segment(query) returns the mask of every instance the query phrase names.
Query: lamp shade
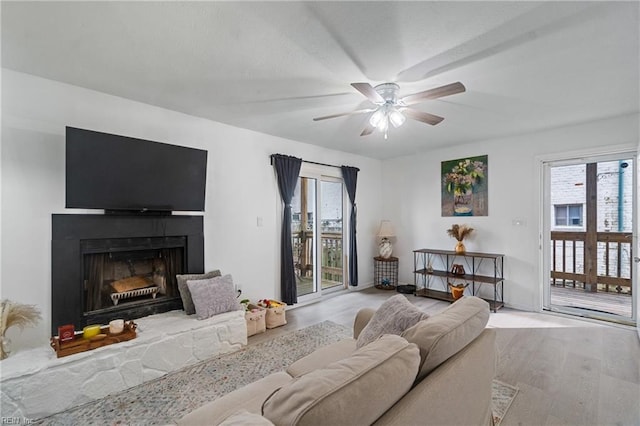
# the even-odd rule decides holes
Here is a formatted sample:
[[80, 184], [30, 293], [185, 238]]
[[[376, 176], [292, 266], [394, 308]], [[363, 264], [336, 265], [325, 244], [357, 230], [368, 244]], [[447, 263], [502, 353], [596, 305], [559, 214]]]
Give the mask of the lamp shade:
[[391, 221], [387, 220], [382, 220], [380, 224], [380, 227], [377, 236], [383, 238], [394, 237], [395, 235], [395, 231]]

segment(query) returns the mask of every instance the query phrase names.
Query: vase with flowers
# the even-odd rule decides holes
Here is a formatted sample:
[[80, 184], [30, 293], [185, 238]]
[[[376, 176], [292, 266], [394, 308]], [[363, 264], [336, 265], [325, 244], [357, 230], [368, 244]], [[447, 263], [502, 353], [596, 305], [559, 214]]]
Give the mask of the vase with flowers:
[[455, 224], [450, 227], [452, 228], [447, 230], [447, 234], [451, 237], [455, 238], [458, 242], [455, 248], [455, 252], [461, 254], [465, 253], [466, 249], [462, 241], [475, 230], [465, 224], [461, 225]]
[[452, 168], [450, 172], [445, 174], [444, 181], [447, 191], [453, 195], [453, 216], [473, 216], [473, 186], [485, 177], [485, 164], [481, 161], [473, 161], [470, 159], [465, 159], [460, 161]]

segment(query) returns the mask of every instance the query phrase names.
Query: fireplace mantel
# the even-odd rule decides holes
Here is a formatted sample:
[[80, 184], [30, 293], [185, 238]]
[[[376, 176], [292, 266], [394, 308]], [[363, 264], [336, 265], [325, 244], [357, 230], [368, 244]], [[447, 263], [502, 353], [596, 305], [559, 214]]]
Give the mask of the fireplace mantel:
[[158, 216], [138, 215], [52, 214], [52, 307], [51, 330], [52, 335], [56, 335], [58, 326], [73, 323], [77, 330], [91, 323], [103, 324], [114, 318], [134, 319], [149, 315], [182, 308], [181, 298], [177, 296], [134, 307], [124, 305], [105, 312], [85, 313], [83, 292], [84, 282], [82, 242], [89, 240], [101, 240], [118, 242], [117, 247], [125, 240], [130, 239], [138, 245], [148, 239], [150, 247], [156, 245], [159, 238], [169, 240], [175, 237], [183, 237], [185, 242], [184, 273], [204, 273], [204, 248], [203, 217], [182, 215]]

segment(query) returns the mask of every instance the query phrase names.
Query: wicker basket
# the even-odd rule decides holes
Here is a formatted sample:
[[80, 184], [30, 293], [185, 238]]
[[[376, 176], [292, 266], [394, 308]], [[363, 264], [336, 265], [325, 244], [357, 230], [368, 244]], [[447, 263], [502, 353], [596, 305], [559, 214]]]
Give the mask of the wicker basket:
[[247, 329], [247, 336], [251, 336], [257, 334], [262, 333], [266, 331], [266, 310], [263, 308], [249, 303], [248, 308], [250, 310], [245, 312], [245, 318]]
[[282, 306], [270, 308], [266, 308], [266, 328], [269, 329], [278, 327], [287, 324], [286, 317], [286, 304], [283, 303]]

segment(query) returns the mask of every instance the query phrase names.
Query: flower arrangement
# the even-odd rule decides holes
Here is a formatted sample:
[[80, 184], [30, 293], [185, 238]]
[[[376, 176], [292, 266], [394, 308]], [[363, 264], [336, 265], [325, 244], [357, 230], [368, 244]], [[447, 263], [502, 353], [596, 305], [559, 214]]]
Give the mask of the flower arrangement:
[[457, 241], [461, 242], [475, 230], [465, 224], [461, 225], [455, 224], [450, 227], [452, 228], [447, 230], [447, 234], [451, 237], [455, 238]]
[[248, 299], [244, 299], [240, 301], [240, 303], [244, 308], [245, 312], [250, 311], [252, 310], [249, 308], [250, 300]]
[[486, 165], [481, 161], [472, 161], [469, 159], [465, 159], [458, 162], [451, 170], [451, 172], [445, 174], [444, 179], [447, 191], [454, 194], [454, 196], [460, 196], [464, 194], [469, 190], [485, 176]]
[[265, 299], [258, 301], [258, 306], [264, 307], [267, 308], [274, 308], [284, 306], [284, 304], [275, 300]]
[[41, 318], [40, 311], [33, 305], [29, 305], [13, 302], [7, 299], [5, 299], [0, 302], [0, 360], [8, 357], [9, 352], [4, 345], [9, 342], [5, 335], [6, 331], [14, 325], [20, 327], [21, 331], [26, 326], [35, 326]]

